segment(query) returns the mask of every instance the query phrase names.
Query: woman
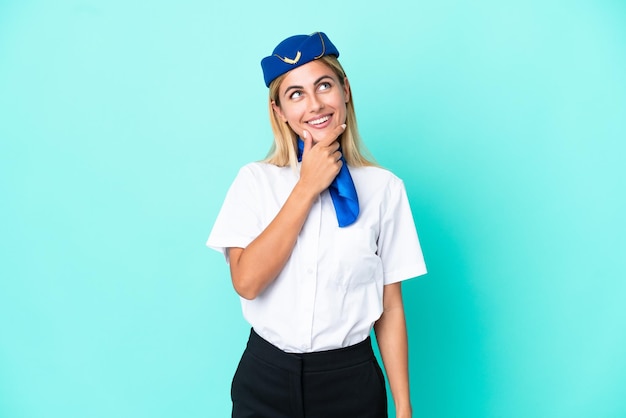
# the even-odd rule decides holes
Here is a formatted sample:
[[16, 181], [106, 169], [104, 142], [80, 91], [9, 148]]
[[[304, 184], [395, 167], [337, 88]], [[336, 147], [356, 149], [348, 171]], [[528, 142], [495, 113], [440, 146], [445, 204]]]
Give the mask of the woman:
[[234, 377], [232, 387], [233, 417], [379, 418], [387, 416], [387, 401], [383, 374], [373, 354], [369, 335], [373, 327], [387, 374], [398, 417], [410, 417], [406, 331], [400, 281], [426, 273], [422, 255], [403, 183], [390, 172], [378, 167], [362, 154], [349, 82], [337, 59], [339, 52], [323, 32], [307, 35], [298, 35], [285, 39], [261, 63], [266, 84], [269, 88], [269, 113], [275, 140], [267, 160], [244, 165], [233, 182], [207, 242], [208, 246], [223, 252], [229, 265], [234, 288], [241, 297], [243, 313], [252, 326], [250, 338]]

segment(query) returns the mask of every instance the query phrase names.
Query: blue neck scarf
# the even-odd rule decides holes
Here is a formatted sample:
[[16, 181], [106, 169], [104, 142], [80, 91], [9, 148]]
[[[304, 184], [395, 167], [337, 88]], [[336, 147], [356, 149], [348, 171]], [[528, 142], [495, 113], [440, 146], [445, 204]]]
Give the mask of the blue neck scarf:
[[[329, 191], [335, 209], [339, 227], [345, 227], [350, 225], [355, 222], [359, 214], [359, 206], [357, 193], [346, 162], [342, 155], [341, 160], [343, 164], [338, 174], [329, 187]], [[304, 142], [298, 137], [298, 161], [301, 161], [304, 148]]]

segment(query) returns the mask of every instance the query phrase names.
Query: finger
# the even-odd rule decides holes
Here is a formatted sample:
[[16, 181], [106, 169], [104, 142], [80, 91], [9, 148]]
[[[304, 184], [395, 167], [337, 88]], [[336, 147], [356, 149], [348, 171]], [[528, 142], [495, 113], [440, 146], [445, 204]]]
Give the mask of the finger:
[[[339, 150], [340, 146], [339, 142], [336, 140], [335, 141], [325, 147], [325, 148], [329, 154], [327, 155], [335, 155], [336, 157], [336, 154]], [[320, 146], [322, 146], [323, 147], [324, 146], [320, 144]]]
[[325, 146], [329, 145], [335, 141], [336, 141], [339, 136], [344, 132], [346, 128], [346, 124], [342, 124], [334, 128], [329, 134], [329, 135], [324, 138], [319, 140], [317, 143]]
[[304, 130], [303, 133], [303, 143], [304, 141], [303, 155], [308, 152], [311, 148], [313, 144], [313, 141], [312, 136], [308, 131]]

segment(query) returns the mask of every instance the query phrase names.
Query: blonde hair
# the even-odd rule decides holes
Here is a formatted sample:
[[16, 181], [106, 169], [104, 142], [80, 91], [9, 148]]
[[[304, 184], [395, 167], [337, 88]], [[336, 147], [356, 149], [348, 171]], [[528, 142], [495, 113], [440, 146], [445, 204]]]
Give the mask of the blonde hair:
[[[274, 142], [264, 162], [283, 167], [288, 166], [295, 168], [297, 164], [296, 143], [298, 135], [284, 122], [280, 118], [273, 109], [272, 102], [279, 106], [279, 87], [287, 74], [283, 74], [272, 81], [269, 87], [269, 98], [268, 102], [270, 122], [274, 137]], [[351, 92], [350, 99], [346, 105], [346, 128], [340, 138], [342, 153], [348, 165], [356, 167], [369, 166], [376, 166], [375, 162], [363, 144], [358, 131], [353, 101], [353, 95]], [[346, 75], [341, 65], [335, 56], [327, 55], [318, 59], [323, 62], [336, 74], [342, 86], [344, 86]]]

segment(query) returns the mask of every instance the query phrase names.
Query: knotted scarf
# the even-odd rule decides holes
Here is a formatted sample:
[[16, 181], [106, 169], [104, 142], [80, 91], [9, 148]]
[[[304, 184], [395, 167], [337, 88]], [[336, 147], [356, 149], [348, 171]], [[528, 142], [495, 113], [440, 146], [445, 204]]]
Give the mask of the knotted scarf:
[[[350, 225], [355, 222], [359, 214], [359, 206], [357, 193], [345, 159], [342, 154], [341, 160], [343, 164], [338, 174], [329, 186], [329, 191], [335, 210], [339, 227], [345, 227]], [[298, 137], [298, 161], [302, 161], [302, 156], [304, 149], [304, 142]]]

